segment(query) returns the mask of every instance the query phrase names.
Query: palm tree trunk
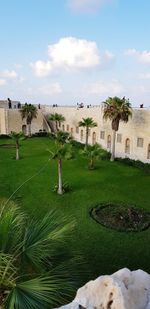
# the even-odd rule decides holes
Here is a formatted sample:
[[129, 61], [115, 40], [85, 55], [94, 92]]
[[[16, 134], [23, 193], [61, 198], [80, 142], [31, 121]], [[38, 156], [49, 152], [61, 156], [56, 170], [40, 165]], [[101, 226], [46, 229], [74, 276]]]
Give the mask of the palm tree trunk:
[[93, 156], [90, 160], [90, 166], [89, 164], [90, 169], [94, 169], [94, 159]]
[[16, 160], [19, 160], [19, 144], [17, 140], [16, 143]]
[[56, 121], [56, 133], [58, 130], [58, 121]]
[[86, 149], [88, 145], [88, 136], [89, 130], [87, 126], [86, 128], [86, 141], [85, 145]]
[[62, 181], [62, 161], [60, 158], [58, 161], [58, 189], [57, 193], [61, 195], [63, 194]]
[[115, 146], [116, 136], [116, 132], [117, 131], [113, 130], [113, 135], [112, 148], [111, 158], [110, 161], [114, 161], [115, 157]]
[[31, 137], [31, 123], [29, 123], [28, 126], [28, 136]]

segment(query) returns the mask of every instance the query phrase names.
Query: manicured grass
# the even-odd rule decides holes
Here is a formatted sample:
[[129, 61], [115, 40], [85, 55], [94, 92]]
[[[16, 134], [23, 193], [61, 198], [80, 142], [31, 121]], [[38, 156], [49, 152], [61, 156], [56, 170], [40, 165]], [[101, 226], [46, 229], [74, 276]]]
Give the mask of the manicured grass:
[[[52, 188], [57, 181], [57, 166], [55, 161], [48, 161], [49, 155], [47, 149], [53, 149], [54, 143], [47, 138], [32, 138], [23, 142], [20, 150], [21, 160], [17, 162], [13, 158], [15, 155], [15, 149], [10, 149], [0, 148], [0, 196], [8, 198], [20, 184], [35, 173], [47, 163], [43, 171], [27, 183], [18, 191], [14, 197], [27, 212], [34, 213], [40, 217], [51, 208], [60, 209], [63, 213], [76, 219], [77, 225], [74, 233], [74, 237], [68, 241], [68, 245], [72, 250], [77, 249], [81, 252], [84, 257], [86, 263], [86, 268], [91, 270], [90, 279], [103, 274], [109, 274], [123, 267], [127, 267], [131, 269], [136, 269], [140, 268], [146, 271], [150, 272], [150, 265], [149, 261], [150, 253], [150, 229], [137, 233], [124, 233], [111, 230], [102, 226], [94, 221], [89, 215], [89, 210], [100, 202], [123, 202], [129, 204], [133, 204], [150, 212], [150, 175], [144, 173], [144, 171], [136, 168], [126, 166], [121, 163], [104, 161], [99, 162], [96, 170], [90, 171], [87, 168], [87, 160], [78, 155], [73, 161], [65, 161], [63, 164], [63, 179], [71, 184], [73, 191], [62, 196], [59, 196], [52, 192]], [[0, 144], [11, 143], [11, 140], [1, 140]], [[85, 281], [89, 279], [89, 274], [84, 274]]]

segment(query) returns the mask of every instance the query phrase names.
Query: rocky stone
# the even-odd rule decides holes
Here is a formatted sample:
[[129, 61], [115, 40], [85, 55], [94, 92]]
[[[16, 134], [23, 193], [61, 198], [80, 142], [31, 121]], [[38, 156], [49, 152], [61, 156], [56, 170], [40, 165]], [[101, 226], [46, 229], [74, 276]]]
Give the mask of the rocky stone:
[[150, 309], [150, 275], [142, 270], [131, 271], [125, 268], [109, 276], [107, 275], [98, 277], [97, 279], [89, 282], [84, 286], [78, 290], [75, 298], [72, 303], [65, 306], [61, 307], [61, 309]]

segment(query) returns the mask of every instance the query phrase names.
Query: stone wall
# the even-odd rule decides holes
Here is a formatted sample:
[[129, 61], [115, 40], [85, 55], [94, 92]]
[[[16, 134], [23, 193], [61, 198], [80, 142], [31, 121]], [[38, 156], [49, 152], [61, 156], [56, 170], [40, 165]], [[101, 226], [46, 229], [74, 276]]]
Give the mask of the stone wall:
[[[23, 125], [24, 127], [24, 131], [26, 128], [26, 120], [24, 119], [22, 120], [21, 114], [19, 109], [6, 109], [0, 108], [0, 134], [10, 134], [11, 132], [12, 131], [19, 132], [23, 130]], [[39, 132], [39, 130], [47, 129], [44, 127], [46, 126], [44, 120], [41, 110], [38, 110], [38, 113], [37, 118], [33, 119], [31, 126], [31, 129], [32, 133]]]
[[[110, 121], [103, 121], [103, 107], [99, 106], [87, 108], [87, 107], [82, 108], [72, 107], [63, 107], [41, 106], [41, 109], [38, 110], [38, 115], [36, 119], [33, 119], [32, 126], [32, 133], [34, 133], [44, 129], [48, 132], [50, 130], [46, 121], [46, 116], [56, 112], [62, 114], [66, 118], [65, 122], [61, 124], [61, 129], [70, 132], [74, 138], [76, 140], [83, 143], [85, 142], [85, 128], [78, 128], [78, 122], [83, 119], [81, 118], [92, 117], [96, 123], [97, 122], [98, 126], [94, 128], [90, 129], [89, 136], [89, 143], [92, 144], [96, 142], [100, 144], [104, 149], [111, 150], [112, 144], [112, 132], [111, 125]], [[127, 124], [122, 122], [120, 123], [119, 130], [117, 133], [116, 144], [116, 156], [125, 158], [126, 157], [137, 160], [140, 160], [146, 163], [150, 163], [150, 109], [133, 109], [133, 113], [132, 117]], [[17, 109], [8, 109], [0, 108], [0, 134], [8, 134], [12, 131], [22, 131], [24, 125], [26, 125], [25, 120], [21, 119], [20, 111]]]
[[[140, 160], [146, 163], [150, 163], [150, 110], [146, 109], [133, 109], [133, 114], [128, 123], [120, 122], [119, 131], [117, 132], [116, 149], [116, 156], [125, 158], [126, 157], [137, 160]], [[66, 120], [61, 126], [61, 129], [70, 132], [77, 141], [81, 142], [85, 142], [85, 128], [78, 128], [78, 122], [83, 119], [81, 118], [92, 117], [96, 123], [97, 122], [98, 126], [90, 130], [89, 139], [89, 143], [92, 144], [96, 142], [102, 145], [103, 148], [110, 150], [112, 145], [112, 132], [111, 125], [110, 121], [103, 121], [103, 107], [101, 106], [87, 108], [67, 107], [50, 107], [48, 106], [43, 109], [44, 114], [57, 113], [63, 114]], [[149, 148], [149, 154], [148, 151], [148, 146]]]

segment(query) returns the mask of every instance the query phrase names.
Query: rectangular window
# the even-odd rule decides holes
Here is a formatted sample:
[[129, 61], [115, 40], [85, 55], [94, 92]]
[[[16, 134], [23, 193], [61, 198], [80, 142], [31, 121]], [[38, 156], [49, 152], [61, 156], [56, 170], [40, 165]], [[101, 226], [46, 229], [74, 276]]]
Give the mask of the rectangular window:
[[121, 134], [117, 134], [117, 142], [120, 143], [122, 142], [122, 135]]
[[69, 131], [69, 125], [67, 123], [67, 127], [66, 130]]
[[105, 131], [100, 131], [100, 139], [104, 139], [105, 137]]
[[143, 147], [144, 139], [142, 138], [137, 138], [137, 147], [141, 147], [142, 148]]
[[76, 127], [76, 132], [78, 135], [79, 131], [79, 127]]

